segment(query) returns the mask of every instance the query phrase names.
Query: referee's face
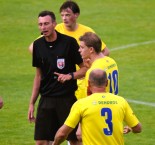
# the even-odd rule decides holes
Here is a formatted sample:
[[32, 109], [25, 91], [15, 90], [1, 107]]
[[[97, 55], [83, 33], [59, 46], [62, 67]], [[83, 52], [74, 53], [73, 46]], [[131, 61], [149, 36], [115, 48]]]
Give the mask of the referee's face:
[[52, 20], [52, 19], [48, 14], [47, 16], [39, 17], [38, 20], [38, 26], [41, 33], [46, 37], [48, 37], [52, 35], [54, 31], [55, 25], [56, 27], [56, 22]]

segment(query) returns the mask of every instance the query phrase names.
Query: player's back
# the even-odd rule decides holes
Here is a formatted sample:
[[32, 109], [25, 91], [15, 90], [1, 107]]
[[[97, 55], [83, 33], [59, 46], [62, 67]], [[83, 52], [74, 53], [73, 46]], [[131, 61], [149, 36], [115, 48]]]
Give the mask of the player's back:
[[122, 145], [124, 144], [123, 137], [123, 121], [125, 113], [126, 106], [126, 101], [121, 97], [119, 97], [110, 93], [95, 93], [81, 100], [82, 105], [81, 106], [82, 121], [81, 123], [82, 133], [82, 138], [84, 143], [87, 143], [84, 145]]
[[90, 72], [95, 69], [101, 69], [105, 71], [106, 71], [108, 80], [108, 84], [106, 88], [106, 92], [108, 92], [112, 93], [116, 95], [118, 94], [118, 84], [119, 86], [118, 77], [118, 68], [117, 64], [114, 59], [113, 59], [109, 57], [105, 56], [102, 58], [96, 59], [92, 64], [88, 71], [86, 73], [86, 77], [85, 82], [87, 87], [88, 85], [88, 80]]

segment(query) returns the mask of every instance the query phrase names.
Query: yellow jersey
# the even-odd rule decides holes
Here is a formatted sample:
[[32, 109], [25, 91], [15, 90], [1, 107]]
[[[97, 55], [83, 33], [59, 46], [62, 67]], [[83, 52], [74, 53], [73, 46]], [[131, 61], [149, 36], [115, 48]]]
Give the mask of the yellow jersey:
[[[114, 59], [111, 58], [107, 56], [103, 56], [105, 57], [97, 59], [92, 63], [91, 67], [87, 70], [85, 78], [85, 84], [87, 89], [88, 85], [88, 81], [90, 72], [95, 69], [101, 69], [105, 71], [106, 71], [107, 74], [108, 84], [106, 88], [106, 92], [108, 92], [112, 93], [116, 95], [118, 94], [118, 83], [119, 85], [118, 80], [118, 67]], [[85, 95], [87, 92], [87, 90], [85, 90]]]
[[[55, 28], [55, 30], [56, 30], [61, 33], [75, 38], [77, 41], [79, 45], [79, 37], [83, 35], [84, 35], [85, 32], [94, 32], [95, 34], [94, 30], [89, 27], [85, 26], [86, 25], [78, 24], [78, 25], [77, 29], [74, 31], [68, 31], [65, 27], [64, 23], [59, 23], [61, 24], [57, 24]], [[85, 85], [86, 87], [85, 83], [84, 78], [82, 79], [78, 79], [77, 82], [78, 88], [76, 92], [75, 93], [77, 99], [78, 99], [82, 98], [86, 96], [85, 91]], [[103, 41], [102, 44], [102, 51], [106, 46], [104, 42]], [[76, 65], [77, 70], [79, 69], [78, 65], [77, 67]]]
[[[87, 26], [80, 24], [78, 24], [78, 26], [76, 30], [74, 31], [70, 31], [66, 29], [64, 23], [59, 23], [61, 24], [57, 24], [55, 28], [57, 31], [63, 34], [73, 37], [77, 40], [77, 41], [79, 45], [79, 37], [83, 35], [85, 35], [83, 34], [87, 32], [91, 32], [95, 33], [94, 30]], [[102, 50], [106, 47], [105, 43], [102, 41]]]
[[125, 121], [128, 126], [133, 127], [135, 126], [140, 122], [134, 114], [131, 108], [127, 102], [123, 97], [115, 95], [111, 93], [95, 93], [85, 98], [81, 99], [74, 103], [74, 104], [71, 109], [71, 111], [69, 115], [64, 124], [72, 128], [76, 128], [75, 127], [79, 122], [81, 123], [82, 135], [83, 145], [124, 145], [123, 132], [123, 121], [124, 123]]

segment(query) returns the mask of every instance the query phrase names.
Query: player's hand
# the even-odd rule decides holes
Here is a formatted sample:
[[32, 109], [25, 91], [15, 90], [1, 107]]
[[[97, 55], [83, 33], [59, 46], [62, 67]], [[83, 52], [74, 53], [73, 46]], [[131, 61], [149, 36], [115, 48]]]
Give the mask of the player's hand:
[[34, 111], [34, 105], [32, 104], [29, 105], [28, 115], [28, 119], [30, 123], [35, 122]]
[[126, 134], [127, 134], [133, 130], [128, 126], [124, 126], [123, 133]]
[[57, 80], [62, 83], [64, 83], [64, 82], [72, 79], [72, 76], [69, 74], [62, 74], [55, 72], [53, 73], [58, 76]]
[[91, 64], [90, 59], [83, 59], [84, 66], [88, 68], [90, 68]]

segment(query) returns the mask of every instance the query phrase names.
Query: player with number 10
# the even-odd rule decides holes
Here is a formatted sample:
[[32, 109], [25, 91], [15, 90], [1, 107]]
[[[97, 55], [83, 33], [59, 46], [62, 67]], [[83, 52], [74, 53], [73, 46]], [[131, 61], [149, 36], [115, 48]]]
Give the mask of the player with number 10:
[[101, 39], [94, 33], [90, 32], [86, 32], [84, 35], [79, 38], [80, 42], [80, 46], [79, 51], [81, 55], [83, 60], [89, 60], [90, 66], [91, 67], [87, 70], [85, 78], [85, 82], [87, 90], [87, 95], [91, 94], [88, 87], [88, 80], [90, 72], [94, 69], [101, 69], [107, 72], [108, 83], [106, 88], [106, 92], [108, 92], [112, 93], [116, 95], [118, 94], [118, 69], [117, 64], [114, 59], [111, 58], [107, 56], [104, 56], [102, 52], [101, 54]]

